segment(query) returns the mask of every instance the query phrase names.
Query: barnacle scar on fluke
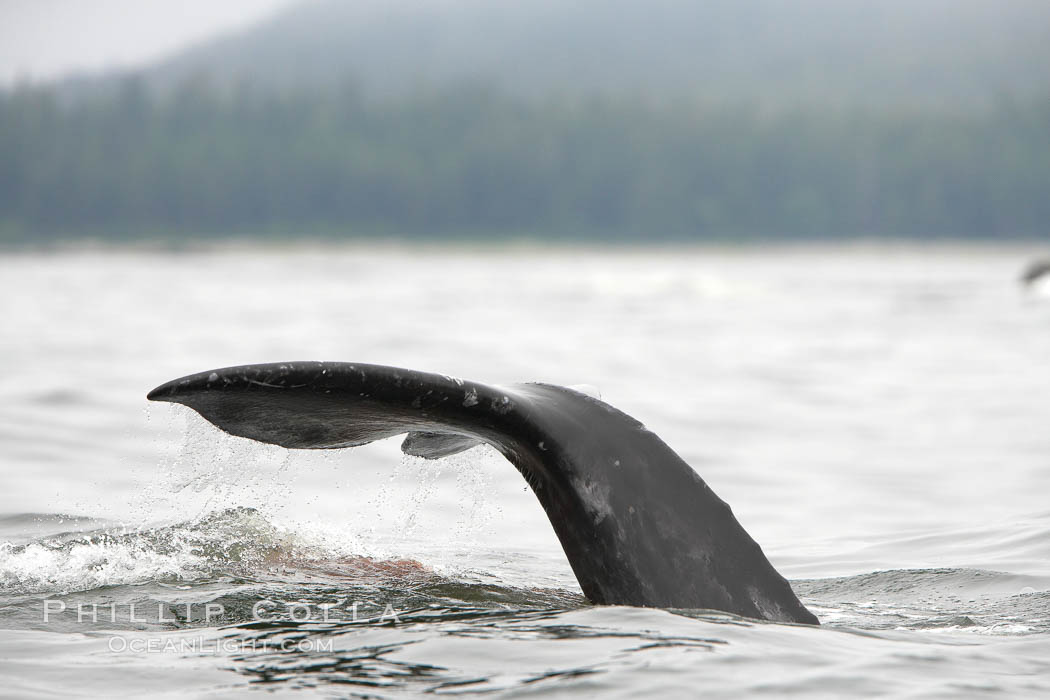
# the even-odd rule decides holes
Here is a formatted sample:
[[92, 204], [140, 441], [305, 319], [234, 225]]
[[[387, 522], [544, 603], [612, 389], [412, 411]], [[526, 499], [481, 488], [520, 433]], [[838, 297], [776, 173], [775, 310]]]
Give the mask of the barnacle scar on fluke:
[[440, 458], [487, 442], [518, 468], [544, 508], [586, 597], [594, 603], [679, 608], [705, 608], [774, 621], [819, 624], [736, 519], [731, 510], [679, 456], [638, 421], [594, 397], [563, 387], [537, 383], [494, 386], [428, 373], [377, 365], [323, 362], [289, 362], [210, 370], [168, 382], [149, 393], [148, 399], [185, 404], [229, 434], [296, 449], [331, 449], [354, 446], [406, 433], [402, 451], [425, 458]]

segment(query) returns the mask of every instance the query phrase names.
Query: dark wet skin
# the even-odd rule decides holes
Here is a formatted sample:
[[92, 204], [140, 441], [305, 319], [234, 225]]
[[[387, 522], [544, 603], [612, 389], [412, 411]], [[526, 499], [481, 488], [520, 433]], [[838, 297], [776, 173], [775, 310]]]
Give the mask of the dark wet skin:
[[523, 475], [547, 514], [586, 598], [597, 604], [709, 609], [773, 621], [819, 624], [723, 502], [681, 458], [638, 421], [597, 399], [561, 386], [526, 384], [499, 387], [416, 371], [375, 365], [321, 362], [291, 362], [215, 369], [171, 381], [150, 392], [148, 399], [185, 404], [228, 433], [294, 449], [336, 449], [409, 433], [401, 449], [410, 454], [435, 459], [487, 442], [505, 456]]

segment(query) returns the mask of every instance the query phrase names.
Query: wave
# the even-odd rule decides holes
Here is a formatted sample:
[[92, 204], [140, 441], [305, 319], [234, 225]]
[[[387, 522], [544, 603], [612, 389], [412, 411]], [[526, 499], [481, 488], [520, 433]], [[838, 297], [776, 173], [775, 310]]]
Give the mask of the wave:
[[[234, 508], [208, 515], [189, 523], [127, 531], [117, 527], [108, 527], [86, 532], [72, 531], [60, 532], [22, 544], [0, 543], [0, 589], [14, 595], [67, 593], [117, 585], [133, 585], [153, 581], [191, 581], [308, 556], [307, 548], [293, 534], [280, 531], [256, 510], [249, 508]], [[62, 516], [35, 516], [35, 520], [45, 525], [65, 522]], [[14, 525], [25, 525], [30, 515], [13, 516]]]
[[845, 577], [793, 581], [795, 590], [815, 611], [825, 624], [875, 630], [965, 630], [977, 633], [1002, 634], [1026, 634], [1050, 631], [1050, 577], [963, 568], [889, 570]]
[[[568, 609], [587, 604], [580, 593], [555, 587], [508, 586], [485, 572], [428, 566], [412, 559], [373, 557], [341, 550], [302, 533], [277, 527], [256, 509], [241, 507], [212, 513], [190, 522], [128, 531], [116, 527], [53, 533], [24, 544], [0, 543], [0, 607], [6, 612], [3, 627], [56, 630], [164, 628], [254, 622], [253, 605], [262, 600], [271, 601], [270, 617], [279, 617], [291, 604], [313, 608], [349, 600], [361, 603], [366, 609], [439, 610], [464, 613], [494, 609]], [[55, 525], [66, 521], [64, 517], [25, 515], [9, 517], [16, 524], [39, 520]], [[220, 605], [224, 612], [214, 619], [205, 613], [204, 604]], [[46, 599], [57, 613], [46, 620], [43, 614]]]
[[[159, 612], [147, 623], [162, 626], [208, 624], [211, 620], [163, 612], [207, 600], [224, 606], [223, 625], [252, 622], [251, 608], [259, 599], [317, 605], [336, 600], [356, 600], [374, 606], [394, 605], [398, 610], [437, 611], [469, 615], [481, 610], [574, 609], [588, 604], [576, 589], [553, 585], [513, 586], [486, 572], [427, 566], [413, 559], [372, 557], [339, 549], [301, 532], [279, 528], [256, 509], [241, 507], [211, 513], [189, 522], [132, 530], [109, 525], [85, 531], [94, 521], [55, 515], [24, 514], [0, 518], [0, 528], [15, 529], [35, 524], [51, 533], [21, 544], [0, 544], [0, 603], [8, 613], [7, 625], [35, 627], [42, 599], [61, 597], [75, 603], [137, 604]], [[1027, 575], [969, 568], [887, 570], [842, 577], [794, 580], [795, 590], [827, 626], [874, 630], [962, 630], [975, 633], [1018, 635], [1050, 631], [1050, 576]], [[102, 621], [119, 626], [133, 623], [133, 614]], [[70, 531], [55, 530], [68, 523]]]

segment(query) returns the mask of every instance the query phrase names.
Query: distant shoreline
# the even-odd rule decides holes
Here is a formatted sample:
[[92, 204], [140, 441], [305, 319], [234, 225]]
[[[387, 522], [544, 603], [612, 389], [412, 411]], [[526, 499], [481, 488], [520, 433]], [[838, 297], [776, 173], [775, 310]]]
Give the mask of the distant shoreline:
[[549, 239], [538, 237], [519, 237], [500, 240], [463, 238], [415, 240], [409, 237], [361, 237], [337, 239], [318, 236], [309, 236], [296, 239], [289, 237], [246, 237], [219, 239], [194, 239], [180, 242], [167, 239], [124, 240], [88, 239], [52, 241], [44, 244], [0, 244], [0, 256], [7, 257], [44, 255], [139, 254], [234, 254], [243, 252], [304, 254], [316, 251], [330, 252], [405, 253], [421, 254], [468, 253], [485, 254], [515, 252], [526, 254], [563, 254], [580, 253], [617, 255], [624, 254], [696, 253], [747, 254], [759, 251], [798, 255], [817, 253], [910, 254], [923, 251], [936, 252], [1038, 256], [1050, 253], [1050, 237], [1036, 238], [979, 239], [960, 237], [940, 237], [931, 239], [858, 237], [854, 238], [819, 238], [780, 240], [768, 237], [682, 241], [665, 240], [645, 242], [619, 240], [605, 241], [590, 239]]

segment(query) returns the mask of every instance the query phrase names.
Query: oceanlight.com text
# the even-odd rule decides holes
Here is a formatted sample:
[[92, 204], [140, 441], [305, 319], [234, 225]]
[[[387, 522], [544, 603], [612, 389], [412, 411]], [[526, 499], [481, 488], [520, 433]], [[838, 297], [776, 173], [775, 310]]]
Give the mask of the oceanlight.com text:
[[209, 638], [203, 636], [174, 638], [156, 637], [141, 637], [129, 638], [117, 635], [109, 638], [107, 645], [110, 652], [117, 653], [150, 654], [148, 653], [205, 654], [211, 653], [226, 655], [256, 651], [269, 652], [312, 652], [331, 653], [334, 648], [332, 638], [304, 638], [275, 640], [271, 639]]

